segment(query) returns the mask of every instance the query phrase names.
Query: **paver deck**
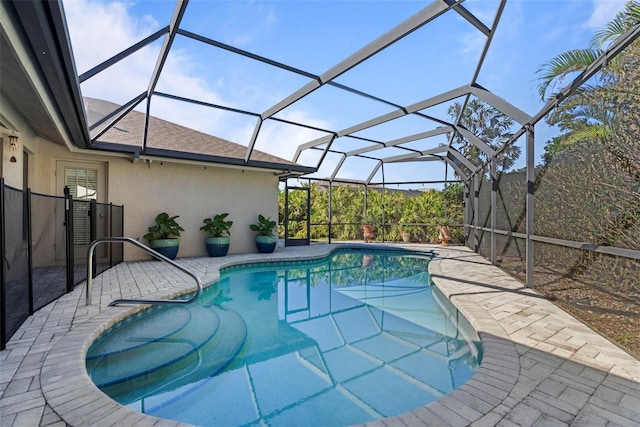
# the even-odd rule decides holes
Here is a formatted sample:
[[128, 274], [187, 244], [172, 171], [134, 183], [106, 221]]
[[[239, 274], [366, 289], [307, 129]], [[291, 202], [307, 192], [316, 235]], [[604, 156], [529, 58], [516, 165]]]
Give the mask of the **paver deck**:
[[[483, 361], [475, 375], [460, 388], [438, 400], [416, 410], [367, 424], [378, 427], [387, 426], [640, 426], [640, 361], [627, 353], [562, 310], [465, 247], [443, 247], [426, 245], [401, 245], [418, 250], [434, 250], [438, 255], [428, 266], [435, 283], [476, 328], [483, 344]], [[158, 261], [124, 262], [95, 278], [91, 306], [85, 306], [85, 287], [81, 286], [30, 316], [0, 354], [0, 426], [130, 426], [175, 426], [181, 424], [144, 415], [116, 403], [97, 389], [86, 373], [84, 359], [89, 345], [103, 331], [142, 307], [108, 307], [108, 303], [117, 298], [162, 297], [180, 294], [195, 287], [190, 278]], [[196, 271], [206, 284], [217, 280], [220, 266], [250, 261], [321, 257], [341, 245], [314, 245], [306, 247], [279, 248], [273, 255], [255, 254], [232, 255], [222, 258], [185, 258], [178, 261]]]

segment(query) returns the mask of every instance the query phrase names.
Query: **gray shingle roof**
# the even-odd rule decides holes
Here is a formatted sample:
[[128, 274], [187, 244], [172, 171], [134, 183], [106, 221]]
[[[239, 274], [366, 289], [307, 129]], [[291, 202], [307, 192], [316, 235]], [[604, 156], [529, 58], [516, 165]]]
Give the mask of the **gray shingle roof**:
[[[151, 116], [150, 115], [147, 140], [147, 147], [157, 149], [240, 160], [244, 160], [247, 150], [245, 146], [164, 120]], [[137, 147], [142, 147], [145, 114], [134, 110], [130, 112], [106, 132], [98, 138], [97, 142]], [[89, 123], [93, 123], [120, 107], [114, 103], [85, 96], [84, 100]], [[301, 166], [295, 163], [267, 153], [253, 149], [250, 161], [255, 161], [279, 164], [285, 166]]]

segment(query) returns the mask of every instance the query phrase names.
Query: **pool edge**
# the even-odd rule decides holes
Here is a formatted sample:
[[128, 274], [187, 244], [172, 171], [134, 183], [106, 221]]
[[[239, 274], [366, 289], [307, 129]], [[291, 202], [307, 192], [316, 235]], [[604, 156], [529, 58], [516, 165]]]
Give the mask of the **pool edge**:
[[[85, 360], [88, 348], [103, 332], [119, 322], [149, 307], [147, 306], [121, 306], [108, 309], [75, 327], [56, 343], [48, 353], [43, 364], [41, 374], [41, 386], [44, 397], [53, 410], [66, 422], [71, 425], [87, 425], [100, 418], [108, 417], [111, 423], [148, 423], [161, 426], [189, 426], [187, 424], [143, 414], [118, 403], [102, 392], [91, 380], [85, 368]], [[467, 384], [480, 382], [485, 383], [491, 372], [484, 362], [497, 360], [498, 355], [504, 357], [504, 348], [496, 349], [484, 343], [491, 333], [481, 326], [486, 322], [478, 322], [478, 316], [468, 309], [463, 299], [458, 297], [452, 298], [452, 288], [440, 277], [431, 277], [434, 282], [446, 297], [469, 321], [481, 339], [483, 355], [482, 363], [470, 380], [454, 391], [427, 405], [406, 413], [396, 415], [385, 419], [390, 421], [394, 418], [405, 419], [411, 414], [424, 418], [424, 410], [438, 413], [455, 408], [456, 412], [466, 399], [464, 395], [475, 392]], [[351, 249], [397, 250], [406, 249], [436, 255], [429, 263], [429, 274], [436, 268], [440, 271], [443, 258], [435, 247], [418, 248], [407, 245], [400, 246], [353, 244], [324, 245], [325, 250], [312, 255], [299, 256], [294, 253], [277, 252], [266, 256], [259, 254], [246, 254], [240, 257], [219, 260], [214, 271], [207, 271], [207, 283], [212, 284], [211, 279], [219, 277], [220, 270], [235, 265], [256, 262], [272, 262], [315, 259], [323, 258], [340, 249]], [[173, 297], [193, 292], [194, 289], [186, 289], [171, 293]], [[519, 360], [516, 353], [515, 359], [519, 366]]]
[[[627, 404], [640, 396], [640, 361], [619, 348], [606, 339], [466, 247], [441, 247], [433, 245], [395, 245], [397, 248], [434, 250], [438, 255], [430, 265], [432, 279], [477, 330], [483, 343], [484, 359], [479, 369], [469, 382], [437, 401], [410, 412], [368, 423], [369, 427], [410, 426], [496, 425], [502, 420], [516, 420], [524, 414], [539, 416], [539, 420], [567, 424], [584, 422], [592, 417], [602, 420], [615, 420], [622, 425], [635, 425], [630, 421], [640, 417], [640, 410]], [[16, 371], [15, 361], [1, 369], [9, 385], [37, 369], [30, 391], [0, 397], [5, 413], [22, 418], [37, 416], [41, 425], [48, 425], [54, 414], [70, 425], [93, 425], [97, 419], [100, 425], [130, 424], [171, 426], [186, 425], [141, 414], [117, 404], [97, 389], [89, 379], [84, 366], [85, 344], [101, 325], [120, 313], [122, 308], [92, 307], [88, 310], [83, 305], [83, 291], [78, 288], [34, 315], [32, 321], [20, 328], [25, 337], [10, 342], [5, 357], [14, 349], [32, 359], [37, 356], [39, 361]], [[297, 258], [302, 251], [307, 259], [321, 257], [344, 245], [314, 245], [304, 248], [278, 248], [278, 252], [269, 255], [247, 254], [234, 258], [243, 260]], [[560, 385], [575, 396], [572, 401], [568, 395], [542, 402], [550, 384]], [[612, 388], [624, 398], [615, 402], [603, 399]], [[210, 266], [212, 261], [199, 258], [185, 261]], [[510, 366], [506, 362], [515, 358], [519, 364]], [[560, 411], [559, 406], [571, 408], [571, 413]]]

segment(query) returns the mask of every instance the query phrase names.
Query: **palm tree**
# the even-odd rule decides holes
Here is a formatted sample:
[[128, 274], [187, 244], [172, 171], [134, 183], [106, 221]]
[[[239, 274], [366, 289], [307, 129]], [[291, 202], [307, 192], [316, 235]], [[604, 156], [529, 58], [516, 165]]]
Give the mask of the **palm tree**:
[[[631, 155], [636, 149], [636, 143], [620, 144], [629, 130], [633, 130], [640, 99], [638, 91], [638, 83], [640, 63], [640, 42], [636, 41], [613, 59], [594, 79], [592, 84], [584, 85], [563, 101], [559, 107], [546, 117], [547, 123], [558, 126], [563, 133], [553, 141], [548, 142], [554, 144], [552, 151], [556, 152], [566, 146], [594, 141], [599, 143], [621, 162], [627, 165], [632, 176], [637, 176], [640, 172], [640, 162]], [[603, 29], [595, 33], [588, 48], [570, 50], [559, 55], [543, 65], [537, 72], [540, 76], [538, 90], [542, 99], [555, 97], [555, 91], [570, 75], [584, 70], [603, 54], [605, 49], [640, 22], [640, 0], [630, 0], [625, 6]]]
[[[537, 72], [540, 82], [538, 86], [538, 92], [542, 100], [549, 99], [555, 95], [554, 89], [560, 87], [567, 77], [573, 73], [583, 71], [597, 59], [610, 44], [614, 42], [628, 31], [635, 25], [640, 22], [640, 2], [636, 0], [631, 0], [626, 3], [625, 8], [621, 11], [601, 30], [596, 32], [592, 38], [589, 49], [573, 49], [560, 54], [542, 66]], [[611, 77], [605, 72], [599, 77], [604, 80]], [[615, 72], [615, 62], [609, 69], [608, 73]]]
[[[467, 103], [466, 108], [462, 111], [463, 106], [462, 102], [456, 102], [449, 107], [448, 112], [449, 116], [476, 136], [494, 150], [501, 148], [514, 135], [510, 131], [514, 124], [512, 119], [493, 107], [476, 99], [472, 99]], [[487, 160], [488, 156], [460, 134], [456, 133], [452, 141], [468, 160], [477, 165]], [[506, 170], [510, 168], [520, 155], [521, 151], [519, 147], [512, 145], [504, 150], [498, 158], [499, 162], [498, 170]]]

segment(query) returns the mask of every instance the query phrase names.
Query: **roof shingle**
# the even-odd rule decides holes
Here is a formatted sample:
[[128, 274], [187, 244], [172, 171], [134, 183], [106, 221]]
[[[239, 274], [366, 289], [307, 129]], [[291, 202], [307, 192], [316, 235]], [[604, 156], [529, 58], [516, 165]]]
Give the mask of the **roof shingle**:
[[[146, 147], [184, 153], [191, 153], [233, 159], [239, 159], [244, 160], [247, 150], [245, 146], [161, 119], [149, 115], [149, 123]], [[145, 114], [134, 110], [126, 115], [100, 137], [97, 142], [115, 144], [138, 147], [142, 147]], [[85, 97], [84, 101], [89, 123], [94, 123], [121, 106], [107, 101]], [[292, 166], [300, 166], [298, 164], [270, 154], [253, 149], [250, 160]]]

